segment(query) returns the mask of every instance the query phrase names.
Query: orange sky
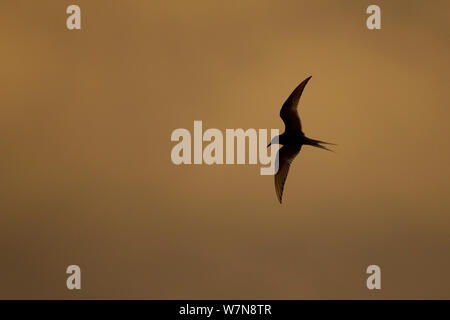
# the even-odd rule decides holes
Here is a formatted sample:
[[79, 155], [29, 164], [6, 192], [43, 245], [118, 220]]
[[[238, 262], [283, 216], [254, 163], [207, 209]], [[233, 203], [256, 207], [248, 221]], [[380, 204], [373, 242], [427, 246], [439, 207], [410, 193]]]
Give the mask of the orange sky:
[[[259, 1], [77, 1], [82, 11], [82, 31], [67, 31], [65, 8], [73, 2], [3, 0], [0, 6], [0, 25], [2, 73], [0, 80], [0, 224], [1, 278], [0, 298], [202, 298], [307, 299], [328, 298], [450, 298], [449, 135], [449, 1]], [[291, 168], [281, 206], [276, 198], [272, 177], [261, 176], [257, 165], [175, 166], [170, 159], [172, 131], [177, 128], [192, 128], [194, 120], [202, 120], [204, 128], [283, 128], [278, 109], [296, 85], [312, 74], [299, 106], [305, 132], [309, 137], [337, 143], [336, 154], [305, 146]], [[72, 263], [82, 267], [82, 291], [67, 291], [65, 268]], [[367, 265], [378, 264], [382, 271], [382, 291], [372, 292], [365, 287]], [[370, 31], [365, 26], [367, 5], [377, 3], [381, 8], [382, 30]]]

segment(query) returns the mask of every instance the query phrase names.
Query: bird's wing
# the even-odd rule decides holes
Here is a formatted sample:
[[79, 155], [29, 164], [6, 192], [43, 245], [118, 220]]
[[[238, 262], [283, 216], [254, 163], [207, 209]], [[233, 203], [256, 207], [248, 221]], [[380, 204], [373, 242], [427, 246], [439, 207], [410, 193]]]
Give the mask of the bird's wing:
[[282, 197], [285, 183], [289, 170], [291, 164], [294, 159], [300, 151], [301, 145], [299, 146], [284, 146], [278, 151], [277, 158], [278, 166], [278, 170], [274, 177], [275, 187], [276, 192], [279, 202], [282, 203]]
[[280, 111], [280, 115], [285, 125], [285, 131], [298, 131], [298, 130], [302, 131], [301, 122], [299, 117], [297, 108], [299, 100], [305, 87], [311, 77], [311, 75], [298, 85], [285, 102], [282, 107]]

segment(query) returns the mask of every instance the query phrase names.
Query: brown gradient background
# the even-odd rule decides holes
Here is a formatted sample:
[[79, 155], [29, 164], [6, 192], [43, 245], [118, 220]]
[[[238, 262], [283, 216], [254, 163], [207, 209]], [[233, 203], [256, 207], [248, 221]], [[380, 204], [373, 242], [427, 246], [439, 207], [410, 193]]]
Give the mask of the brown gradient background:
[[[449, 100], [449, 1], [160, 1], [0, 1], [1, 70], [0, 85], [0, 298], [246, 298], [295, 299], [312, 298], [450, 298]], [[277, 203], [272, 177], [260, 176], [258, 165], [174, 166], [170, 159], [170, 133], [177, 128], [193, 129], [193, 120], [202, 120], [205, 128], [283, 128], [278, 109], [291, 91], [307, 75], [314, 75], [303, 95], [300, 108], [305, 132], [312, 137], [338, 143], [335, 154], [306, 146], [296, 160], [287, 180], [284, 205]], [[82, 31], [67, 31], [65, 7], [76, 2], [82, 9]], [[365, 25], [367, 5], [378, 3], [382, 10], [382, 30], [370, 32]], [[365, 268], [372, 263], [382, 266], [382, 291], [367, 290]], [[82, 268], [82, 291], [67, 291], [65, 268], [72, 263]]]

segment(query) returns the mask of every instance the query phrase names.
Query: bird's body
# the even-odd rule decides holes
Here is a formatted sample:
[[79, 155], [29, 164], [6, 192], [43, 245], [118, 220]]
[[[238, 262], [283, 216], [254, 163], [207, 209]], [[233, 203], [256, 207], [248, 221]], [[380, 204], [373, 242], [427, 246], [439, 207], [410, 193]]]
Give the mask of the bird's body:
[[[285, 124], [285, 131], [275, 139], [271, 140], [275, 143], [275, 141], [282, 146], [278, 152], [277, 157], [278, 168], [277, 168], [275, 176], [275, 187], [277, 196], [280, 203], [282, 202], [283, 191], [288, 172], [291, 164], [300, 151], [303, 145], [309, 145], [331, 151], [331, 150], [321, 144], [332, 144], [322, 141], [313, 139], [306, 137], [302, 130], [301, 122], [297, 111], [298, 103], [304, 88], [311, 77], [308, 77], [293, 91], [282, 107], [280, 112], [280, 116]], [[268, 146], [272, 145], [271, 141]]]

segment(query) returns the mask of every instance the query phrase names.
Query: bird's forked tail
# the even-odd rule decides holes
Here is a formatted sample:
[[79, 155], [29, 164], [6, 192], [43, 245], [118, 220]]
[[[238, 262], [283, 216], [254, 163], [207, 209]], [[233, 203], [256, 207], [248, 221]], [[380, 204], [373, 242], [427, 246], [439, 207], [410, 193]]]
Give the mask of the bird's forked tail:
[[322, 141], [308, 138], [308, 145], [309, 145], [329, 151], [334, 152], [336, 151], [330, 149], [323, 145], [323, 144], [330, 145], [335, 145], [337, 144]]

